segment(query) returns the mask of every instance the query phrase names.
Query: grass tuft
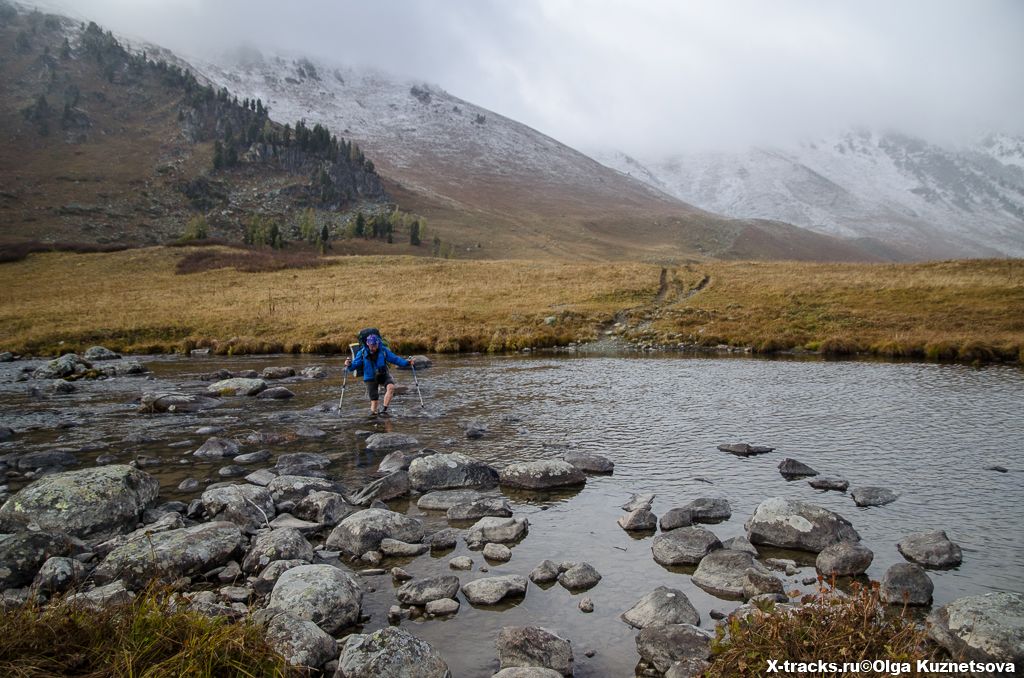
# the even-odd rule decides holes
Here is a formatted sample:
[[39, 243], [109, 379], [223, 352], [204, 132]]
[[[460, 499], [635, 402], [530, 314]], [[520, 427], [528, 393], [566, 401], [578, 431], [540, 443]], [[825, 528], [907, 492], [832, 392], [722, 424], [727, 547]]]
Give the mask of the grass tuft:
[[[828, 585], [819, 577], [818, 593], [805, 597], [804, 604], [797, 608], [777, 607], [770, 603], [744, 618], [733, 617], [716, 629], [716, 637], [712, 644], [712, 663], [705, 677], [765, 676], [769, 660], [800, 662], [830, 661], [839, 663], [866, 660], [886, 660], [911, 663], [936, 656], [940, 649], [927, 639], [926, 631], [908, 616], [907, 610], [883, 606], [880, 602], [877, 581], [865, 586], [855, 582], [849, 596]], [[814, 673], [821, 676], [840, 675], [829, 673]]]
[[150, 589], [129, 602], [99, 610], [72, 603], [52, 603], [43, 609], [32, 603], [0, 614], [0, 675], [11, 678], [36, 678], [44, 676], [69, 676], [127, 678], [142, 676], [149, 678], [243, 676], [251, 678], [300, 675], [268, 646], [261, 628], [248, 622], [231, 622], [174, 607], [172, 593], [165, 589]]

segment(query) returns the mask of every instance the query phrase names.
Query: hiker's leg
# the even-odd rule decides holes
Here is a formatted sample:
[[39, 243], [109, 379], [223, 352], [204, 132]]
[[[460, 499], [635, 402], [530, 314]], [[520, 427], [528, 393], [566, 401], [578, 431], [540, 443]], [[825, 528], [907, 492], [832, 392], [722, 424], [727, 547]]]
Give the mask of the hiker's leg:
[[389, 405], [394, 395], [395, 386], [394, 383], [388, 383], [386, 389], [383, 401], [384, 406], [386, 409]]
[[371, 413], [377, 414], [379, 402], [379, 386], [374, 380], [366, 382], [368, 396], [371, 402], [370, 407]]

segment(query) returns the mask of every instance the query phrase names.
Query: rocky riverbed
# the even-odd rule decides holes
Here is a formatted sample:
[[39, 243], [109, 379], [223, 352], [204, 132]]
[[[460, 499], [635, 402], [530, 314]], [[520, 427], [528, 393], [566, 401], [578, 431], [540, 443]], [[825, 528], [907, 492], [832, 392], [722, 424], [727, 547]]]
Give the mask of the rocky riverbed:
[[[5, 605], [78, 587], [91, 604], [122, 600], [155, 578], [182, 587], [195, 610], [229, 617], [256, 614], [277, 647], [294, 661], [346, 676], [381, 675], [399, 665], [416, 667], [417, 675], [525, 675], [514, 667], [546, 666], [532, 675], [684, 674], [703, 662], [716, 618], [752, 599], [815, 589], [818, 574], [881, 579], [883, 596], [894, 603], [911, 602], [935, 624], [935, 638], [964, 655], [1021, 658], [1022, 494], [1014, 450], [1024, 429], [1010, 416], [1024, 391], [1019, 370], [853, 363], [627, 358], [465, 358], [419, 363], [422, 409], [410, 373], [398, 375], [403, 388], [390, 419], [367, 420], [363, 387], [350, 379], [341, 411], [338, 362], [304, 357], [130, 359], [97, 349], [86, 357], [0, 363], [0, 462], [6, 477], [0, 514], [0, 577]], [[966, 628], [989, 629], [983, 643]]]

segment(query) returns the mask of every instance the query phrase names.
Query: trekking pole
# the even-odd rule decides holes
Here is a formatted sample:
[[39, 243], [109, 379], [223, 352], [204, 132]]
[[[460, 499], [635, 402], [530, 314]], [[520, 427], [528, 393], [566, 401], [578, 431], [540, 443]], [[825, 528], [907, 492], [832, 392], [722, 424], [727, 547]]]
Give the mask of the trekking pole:
[[422, 396], [419, 386], [415, 368], [414, 361], [410, 360], [410, 365], [412, 369], [412, 373], [414, 378], [414, 381], [421, 405], [421, 409], [425, 407]]
[[[339, 401], [339, 416], [341, 416], [341, 409], [343, 405], [345, 393], [345, 389], [347, 384], [347, 378], [349, 371], [346, 366], [343, 378], [343, 386], [341, 394]], [[350, 344], [348, 348], [350, 357], [353, 357], [353, 353], [352, 348], [353, 344]]]

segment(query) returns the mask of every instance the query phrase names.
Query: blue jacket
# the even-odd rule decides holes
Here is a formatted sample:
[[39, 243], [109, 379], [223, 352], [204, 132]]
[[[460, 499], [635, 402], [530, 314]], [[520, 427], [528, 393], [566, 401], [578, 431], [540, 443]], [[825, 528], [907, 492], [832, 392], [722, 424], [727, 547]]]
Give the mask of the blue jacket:
[[363, 372], [363, 380], [369, 382], [375, 379], [377, 369], [384, 367], [386, 363], [390, 363], [395, 364], [401, 367], [406, 367], [410, 365], [409, 361], [393, 353], [386, 346], [381, 346], [377, 353], [376, 360], [370, 357], [366, 348], [362, 348], [349, 366], [349, 371], [356, 371], [358, 368], [366, 366]]

